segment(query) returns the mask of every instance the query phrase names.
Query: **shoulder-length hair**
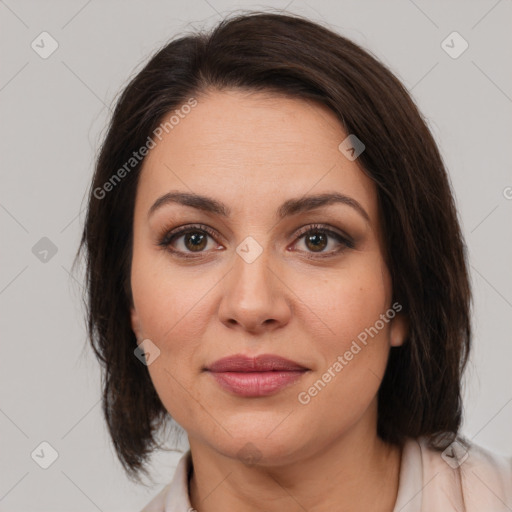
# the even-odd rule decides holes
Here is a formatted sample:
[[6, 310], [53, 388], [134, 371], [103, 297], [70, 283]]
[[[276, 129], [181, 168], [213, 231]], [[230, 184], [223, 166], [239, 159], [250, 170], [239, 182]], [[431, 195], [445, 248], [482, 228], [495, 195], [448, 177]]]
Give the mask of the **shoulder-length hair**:
[[156, 52], [120, 94], [98, 157], [88, 197], [88, 209], [78, 255], [85, 253], [88, 335], [93, 349], [102, 366], [102, 407], [115, 450], [129, 477], [139, 481], [139, 473], [147, 474], [148, 455], [158, 447], [157, 434], [169, 417], [153, 386], [147, 368], [133, 355], [137, 344], [130, 322], [130, 274], [134, 204], [139, 174], [144, 160], [137, 150], [146, 146], [164, 118], [207, 90], [240, 89], [272, 92], [319, 102], [335, 112], [346, 134], [354, 134], [365, 144], [365, 151], [357, 158], [360, 166], [376, 185], [386, 245], [385, 256], [391, 274], [394, 299], [400, 303], [408, 319], [409, 334], [404, 346], [391, 348], [387, 368], [378, 393], [378, 435], [387, 442], [401, 446], [407, 437], [426, 436], [432, 447], [442, 450], [459, 431], [462, 413], [461, 380], [470, 349], [471, 331], [470, 320], [471, 298], [465, 249], [447, 173], [435, 141], [418, 109], [401, 82], [368, 51], [327, 28], [299, 16], [254, 12], [225, 19], [209, 32], [200, 32], [175, 39]]

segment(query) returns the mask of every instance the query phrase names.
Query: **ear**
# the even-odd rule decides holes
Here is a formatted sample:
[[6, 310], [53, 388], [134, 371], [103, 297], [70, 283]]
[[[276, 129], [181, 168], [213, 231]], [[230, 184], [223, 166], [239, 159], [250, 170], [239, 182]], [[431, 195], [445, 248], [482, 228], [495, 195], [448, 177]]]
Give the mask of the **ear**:
[[138, 342], [142, 341], [144, 338], [143, 336], [139, 318], [138, 314], [133, 306], [132, 306], [130, 310], [131, 320], [131, 326], [134, 333], [136, 337]]
[[397, 313], [394, 318], [390, 322], [390, 342], [391, 346], [399, 346], [403, 345], [408, 336], [409, 332], [409, 328], [408, 319], [406, 315], [402, 313]]

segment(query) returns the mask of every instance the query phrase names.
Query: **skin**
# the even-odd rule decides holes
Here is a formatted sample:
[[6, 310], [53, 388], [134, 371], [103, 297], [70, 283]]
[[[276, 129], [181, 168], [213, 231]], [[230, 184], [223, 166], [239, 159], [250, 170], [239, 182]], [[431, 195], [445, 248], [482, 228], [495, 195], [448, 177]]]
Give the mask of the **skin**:
[[[321, 104], [267, 93], [233, 90], [211, 91], [197, 98], [199, 103], [148, 153], [140, 176], [134, 214], [131, 282], [133, 295], [132, 326], [139, 342], [148, 338], [161, 352], [148, 369], [156, 390], [168, 412], [188, 433], [194, 469], [189, 485], [192, 507], [201, 512], [224, 510], [253, 511], [392, 511], [397, 495], [401, 451], [377, 437], [377, 395], [391, 346], [402, 345], [407, 333], [407, 321], [400, 313], [387, 323], [306, 406], [298, 401], [298, 393], [308, 390], [351, 345], [354, 340], [392, 306], [392, 284], [384, 258], [384, 245], [375, 185], [360, 169], [358, 161], [349, 161], [337, 147], [347, 136], [335, 115]], [[224, 391], [203, 367], [230, 354], [258, 355], [266, 353], [281, 355], [310, 369], [298, 381], [269, 397], [245, 398]], [[336, 191], [355, 199], [368, 214], [369, 220], [347, 204], [333, 204], [278, 220], [275, 212], [287, 199]], [[147, 216], [154, 201], [171, 190], [211, 196], [232, 209], [228, 218], [179, 204], [165, 204]], [[183, 234], [172, 242], [173, 249], [195, 256], [192, 260], [180, 258], [158, 243], [170, 230], [198, 222], [215, 230], [216, 239], [207, 234], [199, 253]], [[300, 228], [317, 223], [353, 237], [355, 247], [346, 247], [329, 234], [320, 245], [320, 252], [332, 256], [321, 258], [314, 245], [295, 235]], [[262, 247], [262, 254], [249, 264], [235, 250], [250, 235]], [[248, 463], [248, 453], [255, 453], [253, 463]]]

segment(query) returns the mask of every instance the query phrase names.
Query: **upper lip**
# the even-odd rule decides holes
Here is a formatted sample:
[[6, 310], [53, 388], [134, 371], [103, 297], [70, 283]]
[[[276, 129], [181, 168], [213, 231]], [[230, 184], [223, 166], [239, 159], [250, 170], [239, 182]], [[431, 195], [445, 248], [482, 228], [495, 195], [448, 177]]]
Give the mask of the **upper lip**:
[[275, 355], [269, 354], [265, 354], [254, 357], [239, 354], [225, 357], [218, 360], [206, 367], [206, 370], [213, 372], [254, 372], [277, 371], [301, 371], [309, 369], [288, 359]]

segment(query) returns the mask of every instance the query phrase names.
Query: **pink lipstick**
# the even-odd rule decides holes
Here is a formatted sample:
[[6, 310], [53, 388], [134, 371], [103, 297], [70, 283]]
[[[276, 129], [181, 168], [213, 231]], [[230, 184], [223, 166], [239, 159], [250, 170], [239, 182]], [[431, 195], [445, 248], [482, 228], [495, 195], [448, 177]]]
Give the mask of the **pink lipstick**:
[[240, 396], [247, 397], [258, 397], [272, 395], [299, 380], [309, 369], [293, 361], [271, 354], [265, 354], [255, 357], [249, 357], [241, 354], [225, 357], [209, 365], [206, 369], [223, 389]]

